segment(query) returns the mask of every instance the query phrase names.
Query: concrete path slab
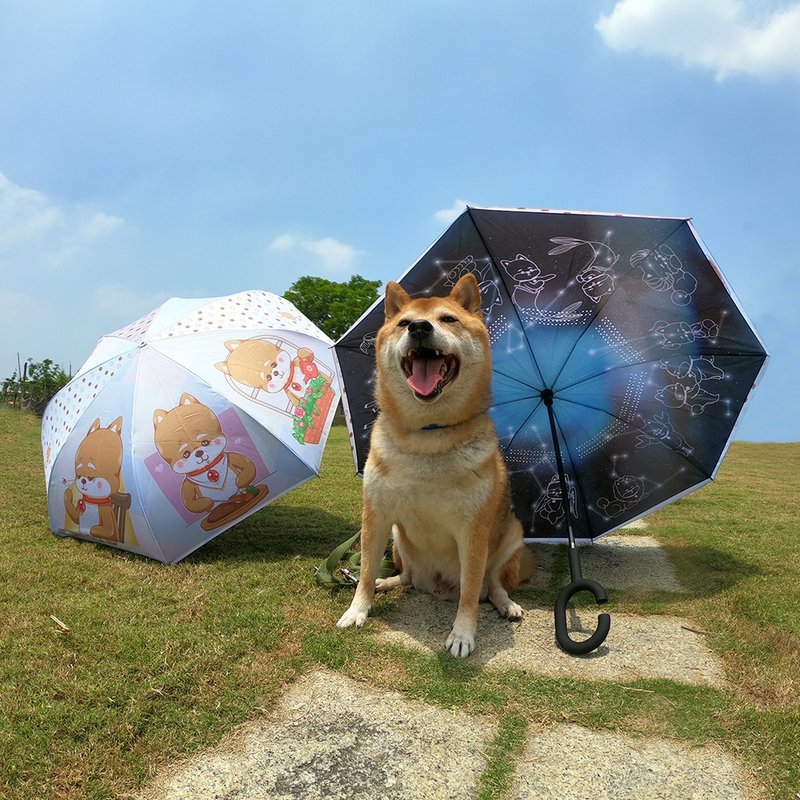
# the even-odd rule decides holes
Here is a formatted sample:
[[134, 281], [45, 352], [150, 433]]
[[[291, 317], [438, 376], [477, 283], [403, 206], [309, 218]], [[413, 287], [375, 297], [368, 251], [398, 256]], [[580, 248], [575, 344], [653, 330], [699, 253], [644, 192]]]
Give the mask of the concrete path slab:
[[[685, 683], [716, 686], [724, 686], [722, 669], [692, 622], [671, 617], [612, 614], [612, 628], [606, 641], [596, 652], [578, 658], [566, 654], [555, 644], [553, 610], [527, 606], [522, 602], [526, 615], [520, 623], [512, 623], [500, 617], [489, 603], [481, 603], [476, 650], [470, 658], [471, 662], [491, 668], [515, 668], [553, 677], [565, 676], [595, 680], [631, 681], [640, 678], [664, 678]], [[385, 620], [388, 629], [378, 634], [381, 641], [434, 652], [441, 652], [456, 613], [456, 604], [435, 599], [428, 595], [409, 590]], [[570, 621], [570, 633], [575, 640], [588, 637], [596, 626], [597, 606], [575, 612]]]
[[511, 797], [515, 800], [671, 800], [745, 800], [756, 795], [732, 758], [716, 747], [688, 747], [662, 740], [641, 740], [606, 732], [594, 732], [575, 725], [562, 725], [529, 736], [515, 775], [515, 782]]
[[467, 715], [409, 700], [400, 694], [373, 690], [337, 674], [319, 670], [291, 686], [268, 721], [245, 726], [216, 751], [172, 770], [139, 796], [143, 800], [336, 800], [413, 799], [470, 800], [476, 796], [480, 777], [486, 766], [484, 752], [496, 729], [494, 725]]
[[[654, 538], [646, 535], [623, 534], [609, 535], [592, 544], [580, 546], [581, 562], [584, 576], [597, 580], [607, 588], [624, 589], [644, 589], [677, 593], [684, 591], [664, 551]], [[541, 588], [549, 585], [549, 574], [554, 563], [559, 559], [565, 559], [563, 546], [538, 543], [529, 545], [537, 557], [537, 571], [532, 580], [534, 587]]]
[[678, 593], [684, 591], [663, 549], [653, 537], [643, 535], [612, 534], [581, 550], [582, 563], [584, 574], [594, 578], [609, 588], [621, 589], [640, 588]]

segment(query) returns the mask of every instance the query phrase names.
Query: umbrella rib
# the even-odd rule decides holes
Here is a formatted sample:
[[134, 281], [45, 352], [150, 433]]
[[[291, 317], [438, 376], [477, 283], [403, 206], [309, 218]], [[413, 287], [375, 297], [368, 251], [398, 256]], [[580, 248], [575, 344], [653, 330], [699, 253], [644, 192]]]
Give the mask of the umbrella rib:
[[[136, 361], [136, 371], [131, 400], [131, 416], [136, 412], [140, 386], [139, 375], [142, 368], [142, 363], [145, 358], [149, 358], [147, 345], [139, 350], [139, 355]], [[155, 534], [156, 527], [150, 521], [147, 504], [142, 503], [142, 516], [150, 532], [154, 544], [160, 554], [162, 563], [170, 563], [165, 555], [159, 537]], [[158, 370], [152, 370], [164, 393], [168, 394], [167, 389]], [[133, 462], [136, 449], [136, 440], [131, 429], [131, 458]], [[132, 469], [137, 492], [141, 492], [137, 470]], [[144, 494], [139, 494], [138, 497], [144, 497]], [[140, 463], [145, 462], [142, 457]]]
[[[562, 364], [552, 384], [555, 385], [584, 335], [592, 328], [601, 311], [605, 309], [614, 296], [613, 292], [606, 301], [596, 307], [595, 312], [592, 317], [586, 324], [581, 333], [575, 341], [569, 353], [564, 359]], [[659, 247], [671, 238], [686, 223], [686, 219], [681, 219], [674, 229], [653, 247], [655, 248]]]
[[511, 306], [523, 332], [522, 338], [524, 341], [530, 354], [532, 361], [541, 379], [545, 380], [540, 366], [537, 360], [531, 344], [526, 335], [524, 335], [525, 325], [517, 307], [511, 298], [511, 294], [502, 278], [502, 273], [497, 264], [493, 254], [476, 222], [471, 209], [468, 205], [467, 209], [474, 228], [495, 270], [501, 281], [510, 301]]
[[500, 376], [519, 385], [532, 390], [535, 394], [539, 394], [541, 390], [534, 387], [525, 381], [516, 376], [504, 372], [493, 367], [492, 370], [493, 374]]
[[578, 337], [573, 344], [569, 352], [564, 358], [562, 363], [553, 381], [553, 386], [555, 386], [559, 378], [563, 372], [581, 340], [589, 329], [593, 326], [595, 321], [606, 304], [604, 303], [603, 305], [595, 309], [595, 312], [591, 319], [586, 324]]
[[[558, 387], [558, 392], [563, 392], [581, 385], [609, 373], [630, 368], [659, 363], [666, 359], [662, 358], [652, 358], [634, 362], [629, 362], [617, 365], [581, 378], [569, 384]], [[749, 352], [727, 352], [723, 353], [715, 352], [710, 353], [701, 351], [691, 357], [710, 357], [719, 356], [725, 358], [743, 358], [747, 357], [756, 358], [764, 358], [760, 354]], [[679, 356], [684, 354], [677, 352], [673, 355]]]
[[535, 404], [533, 409], [522, 424], [518, 426], [516, 431], [502, 452], [506, 452], [511, 449], [513, 443], [517, 436], [523, 429], [531, 419], [544, 402], [540, 399], [538, 403]]
[[[645, 429], [636, 425], [631, 421], [623, 418], [605, 409], [591, 405], [587, 403], [570, 400], [566, 398], [560, 397], [557, 402], [568, 403], [581, 408], [587, 408], [605, 414], [611, 418], [622, 423], [632, 430], [642, 434], [647, 435]], [[683, 458], [701, 474], [705, 476], [707, 471], [695, 460], [688, 455], [675, 448], [665, 444], [664, 446], [671, 450], [675, 454]]]

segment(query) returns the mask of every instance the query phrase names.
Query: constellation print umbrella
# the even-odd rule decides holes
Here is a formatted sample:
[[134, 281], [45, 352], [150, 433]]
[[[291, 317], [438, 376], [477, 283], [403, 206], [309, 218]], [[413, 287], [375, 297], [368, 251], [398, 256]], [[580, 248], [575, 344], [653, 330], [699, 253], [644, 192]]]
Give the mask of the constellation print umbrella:
[[[480, 285], [493, 356], [493, 417], [510, 475], [514, 507], [530, 540], [568, 542], [573, 581], [563, 591], [556, 609], [556, 633], [560, 645], [571, 652], [589, 652], [600, 644], [608, 631], [608, 615], [601, 616], [597, 632], [585, 642], [574, 642], [567, 634], [564, 613], [571, 595], [586, 589], [601, 603], [607, 597], [601, 585], [582, 578], [576, 542], [594, 540], [706, 484], [717, 472], [746, 399], [764, 364], [767, 354], [718, 268], [701, 243], [689, 219], [513, 209], [468, 208], [398, 282], [412, 294], [446, 294], [464, 272], [474, 273]], [[345, 405], [357, 466], [363, 468], [376, 409], [372, 393], [375, 335], [383, 320], [378, 302], [335, 345], [344, 386]]]
[[322, 453], [339, 395], [328, 337], [284, 299], [260, 290], [209, 299], [171, 299], [143, 318], [104, 337], [70, 383], [54, 397], [44, 414], [42, 436], [50, 524], [55, 533], [101, 542], [167, 562], [175, 562], [247, 516], [319, 472]]

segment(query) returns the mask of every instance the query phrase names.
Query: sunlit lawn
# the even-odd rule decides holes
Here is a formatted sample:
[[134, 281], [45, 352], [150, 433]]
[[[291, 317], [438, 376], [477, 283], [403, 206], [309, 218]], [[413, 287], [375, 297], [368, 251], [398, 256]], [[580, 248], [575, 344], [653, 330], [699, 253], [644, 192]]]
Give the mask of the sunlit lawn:
[[549, 720], [719, 745], [738, 756], [776, 798], [795, 798], [800, 788], [800, 523], [800, 445], [734, 444], [715, 483], [652, 516], [649, 530], [664, 546], [688, 592], [683, 596], [614, 594], [612, 611], [676, 615], [693, 619], [725, 666], [730, 688], [722, 691], [651, 680], [626, 684], [545, 678], [514, 671], [488, 670], [449, 658], [402, 651], [373, 639], [384, 612], [399, 600], [381, 599], [376, 617], [361, 634], [335, 629], [334, 622], [349, 600], [348, 590], [335, 592], [316, 585], [313, 567], [359, 528], [360, 484], [353, 471], [345, 428], [333, 428], [321, 475], [213, 541], [179, 565], [167, 566], [89, 543], [51, 536], [46, 515], [37, 417], [0, 410], [4, 476], [0, 488], [0, 797], [27, 800], [118, 797], [134, 791], [164, 764], [210, 746], [239, 723], [268, 712], [285, 683], [319, 665], [436, 703], [498, 718], [500, 733], [489, 749], [483, 797], [506, 796], [514, 759], [530, 724]]

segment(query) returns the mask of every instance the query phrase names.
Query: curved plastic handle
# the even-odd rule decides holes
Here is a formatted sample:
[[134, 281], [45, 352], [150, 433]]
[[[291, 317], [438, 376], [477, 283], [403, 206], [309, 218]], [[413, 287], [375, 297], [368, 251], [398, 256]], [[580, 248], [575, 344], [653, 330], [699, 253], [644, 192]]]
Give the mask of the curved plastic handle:
[[581, 591], [590, 591], [600, 605], [608, 601], [608, 596], [605, 589], [596, 581], [589, 579], [580, 579], [569, 584], [562, 590], [557, 599], [554, 610], [556, 639], [560, 647], [566, 652], [572, 655], [584, 655], [598, 648], [605, 640], [610, 630], [611, 620], [609, 613], [598, 614], [598, 625], [592, 636], [585, 640], [577, 641], [570, 638], [567, 628], [567, 606], [570, 599], [577, 593]]

